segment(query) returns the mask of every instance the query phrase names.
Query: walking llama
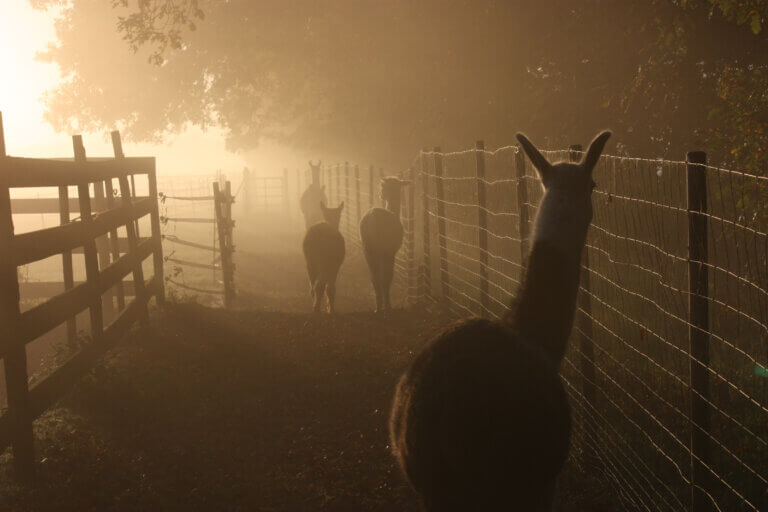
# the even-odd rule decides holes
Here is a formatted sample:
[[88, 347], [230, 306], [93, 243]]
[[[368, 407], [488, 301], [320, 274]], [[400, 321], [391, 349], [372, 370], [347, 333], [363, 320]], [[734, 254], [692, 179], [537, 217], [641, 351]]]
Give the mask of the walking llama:
[[522, 133], [516, 136], [541, 177], [544, 192], [534, 224], [530, 256], [522, 289], [502, 322], [475, 318], [458, 321], [436, 336], [416, 358], [397, 385], [390, 418], [390, 434], [393, 451], [407, 479], [422, 498], [424, 508], [430, 512], [512, 510], [539, 512], [550, 510], [556, 480], [569, 452], [571, 426], [570, 409], [558, 371], [572, 326], [580, 275], [580, 260], [592, 214], [591, 194], [594, 187], [592, 172], [611, 132], [603, 132], [594, 139], [581, 163], [549, 163]]
[[393, 276], [395, 256], [402, 244], [403, 236], [403, 228], [400, 220], [401, 200], [401, 188], [411, 183], [395, 177], [386, 177], [381, 180], [380, 196], [385, 204], [385, 208], [372, 208], [363, 217], [360, 222], [360, 234], [364, 253], [369, 269], [376, 298], [376, 312], [387, 311], [391, 309], [390, 296], [390, 289]]
[[313, 312], [319, 312], [324, 292], [327, 298], [327, 313], [334, 313], [337, 275], [345, 257], [345, 241], [339, 230], [340, 217], [344, 207], [343, 201], [337, 208], [327, 208], [323, 202], [319, 204], [324, 220], [311, 226], [306, 232], [303, 242], [303, 248], [310, 285], [310, 292], [313, 299]]
[[325, 192], [325, 186], [320, 184], [320, 176], [322, 161], [320, 160], [316, 166], [310, 160], [309, 163], [312, 175], [312, 181], [303, 193], [300, 199], [300, 207], [305, 220], [305, 228], [308, 229], [315, 224], [323, 221], [323, 215], [319, 206], [320, 203], [327, 204], [327, 198]]

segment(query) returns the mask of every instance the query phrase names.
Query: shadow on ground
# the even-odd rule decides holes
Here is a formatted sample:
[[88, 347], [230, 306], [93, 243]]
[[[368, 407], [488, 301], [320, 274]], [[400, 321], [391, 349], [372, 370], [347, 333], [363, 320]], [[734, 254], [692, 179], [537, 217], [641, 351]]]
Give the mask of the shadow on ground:
[[[400, 476], [389, 451], [386, 427], [388, 410], [395, 381], [430, 335], [449, 321], [445, 316], [422, 309], [396, 310], [386, 317], [367, 312], [369, 296], [364, 266], [359, 259], [351, 259], [340, 284], [340, 310], [344, 313], [334, 316], [306, 314], [309, 299], [298, 255], [262, 255], [248, 263], [241, 253], [239, 263], [249, 278], [241, 293], [238, 311], [215, 310], [191, 303], [171, 304], [163, 313], [155, 312], [151, 328], [136, 331], [107, 356], [57, 407], [47, 412], [35, 425], [38, 453], [38, 482], [33, 492], [13, 486], [8, 452], [0, 459], [0, 511], [418, 511], [417, 499]], [[563, 476], [557, 511], [606, 511], [603, 489], [571, 466]]]

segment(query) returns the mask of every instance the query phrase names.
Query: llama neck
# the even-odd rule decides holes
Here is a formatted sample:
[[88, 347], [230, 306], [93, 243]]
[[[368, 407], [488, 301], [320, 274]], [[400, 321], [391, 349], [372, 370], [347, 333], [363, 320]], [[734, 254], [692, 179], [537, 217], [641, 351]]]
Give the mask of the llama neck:
[[401, 199], [398, 195], [397, 197], [390, 198], [385, 201], [385, 209], [386, 209], [397, 216], [399, 219], [401, 211]]
[[507, 317], [513, 327], [523, 338], [541, 346], [557, 365], [562, 361], [572, 327], [579, 284], [581, 253], [583, 246], [577, 251], [563, 251], [561, 247], [547, 240], [538, 240], [533, 243], [522, 288]]

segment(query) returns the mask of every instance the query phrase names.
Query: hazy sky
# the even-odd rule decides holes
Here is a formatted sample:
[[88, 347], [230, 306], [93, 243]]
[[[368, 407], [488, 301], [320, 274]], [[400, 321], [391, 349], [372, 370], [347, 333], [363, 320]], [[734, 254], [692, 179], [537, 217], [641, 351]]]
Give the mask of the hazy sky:
[[[2, 0], [2, 14], [0, 18], [0, 67], [2, 74], [0, 81], [0, 110], [3, 114], [8, 155], [28, 157], [67, 157], [72, 155], [71, 134], [56, 134], [44, 118], [44, 92], [54, 86], [61, 79], [57, 65], [35, 61], [35, 54], [55, 39], [52, 17], [47, 13], [32, 9], [27, 0]], [[219, 167], [234, 178], [246, 164], [263, 173], [278, 172], [283, 165], [295, 166], [303, 159], [267, 144], [260, 150], [246, 156], [225, 151], [223, 137], [215, 131], [204, 134], [195, 128], [171, 140], [164, 146], [126, 142], [123, 147], [128, 156], [150, 155], [158, 157], [158, 171], [167, 174], [212, 174]], [[112, 156], [107, 134], [83, 133], [86, 149], [90, 156]]]

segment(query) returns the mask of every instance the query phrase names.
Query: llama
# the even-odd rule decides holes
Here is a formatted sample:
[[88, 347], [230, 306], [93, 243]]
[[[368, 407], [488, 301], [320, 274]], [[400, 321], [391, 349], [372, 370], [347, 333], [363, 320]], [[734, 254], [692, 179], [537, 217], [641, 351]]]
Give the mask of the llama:
[[300, 198], [300, 207], [305, 220], [305, 228], [308, 229], [313, 225], [324, 220], [322, 211], [319, 207], [320, 203], [327, 204], [327, 198], [325, 192], [325, 186], [320, 184], [320, 176], [322, 161], [320, 160], [316, 166], [309, 160], [309, 164], [312, 174], [312, 181]]
[[470, 318], [455, 323], [433, 338], [401, 378], [396, 389], [389, 424], [392, 449], [406, 477], [420, 495], [425, 509], [431, 512], [479, 510], [514, 510], [540, 512], [550, 510], [556, 480], [569, 452], [571, 426], [570, 409], [558, 371], [572, 326], [579, 280], [580, 260], [592, 216], [591, 193], [594, 186], [592, 172], [611, 132], [603, 132], [593, 140], [581, 164], [549, 163], [523, 134], [516, 136], [541, 177], [544, 193], [534, 225], [529, 262], [522, 289], [503, 321]]
[[323, 294], [327, 296], [327, 312], [332, 314], [335, 310], [336, 280], [341, 265], [345, 257], [345, 241], [339, 230], [340, 217], [344, 207], [343, 201], [337, 208], [327, 208], [323, 202], [319, 204], [324, 220], [311, 226], [306, 232], [303, 242], [303, 248], [310, 284], [310, 292], [313, 299], [313, 312], [319, 312]]
[[400, 220], [401, 188], [411, 183], [395, 177], [386, 177], [381, 180], [380, 196], [385, 204], [385, 208], [373, 208], [364, 215], [360, 222], [360, 234], [364, 253], [369, 269], [376, 299], [376, 312], [388, 311], [391, 307], [390, 298], [390, 289], [393, 276], [395, 255], [402, 245], [403, 235], [403, 228]]

